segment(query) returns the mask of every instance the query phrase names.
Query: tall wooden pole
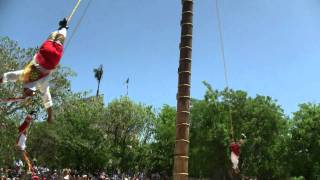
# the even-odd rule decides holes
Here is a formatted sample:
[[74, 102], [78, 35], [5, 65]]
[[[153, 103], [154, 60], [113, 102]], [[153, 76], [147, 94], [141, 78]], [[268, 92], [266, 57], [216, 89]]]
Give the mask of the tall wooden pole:
[[190, 124], [189, 120], [190, 110], [190, 98], [191, 76], [192, 48], [192, 41], [193, 19], [193, 0], [182, 0], [182, 9], [181, 34], [180, 51], [179, 70], [177, 102], [176, 128], [176, 139], [174, 155], [174, 161], [173, 180], [188, 180], [188, 166], [189, 136], [189, 130]]

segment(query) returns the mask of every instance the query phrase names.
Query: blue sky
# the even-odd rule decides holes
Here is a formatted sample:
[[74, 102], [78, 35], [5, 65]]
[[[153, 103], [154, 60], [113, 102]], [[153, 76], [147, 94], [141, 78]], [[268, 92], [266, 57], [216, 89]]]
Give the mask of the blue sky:
[[[159, 107], [163, 104], [176, 105], [177, 79], [177, 72], [179, 52], [178, 46], [180, 39], [181, 0], [93, 0], [90, 8], [66, 51], [61, 64], [72, 68], [79, 75], [71, 79], [73, 91], [93, 90], [91, 94], [95, 93], [97, 84], [93, 75], [93, 69], [103, 63], [105, 72], [101, 87], [106, 102], [125, 94], [125, 88], [124, 81], [130, 76], [129, 95], [133, 100]], [[298, 104], [305, 102], [319, 102], [320, 98], [319, 66], [320, 48], [320, 0], [244, 0], [240, 1], [228, 0], [220, 0], [220, 9], [225, 45], [225, 53], [228, 67], [229, 83], [231, 88], [248, 91], [250, 95], [261, 94], [270, 96], [277, 100], [288, 115], [298, 109]], [[22, 47], [36, 47], [56, 28], [59, 19], [69, 14], [76, 2], [75, 0], [0, 0], [0, 36], [8, 36], [12, 39], [18, 41]], [[192, 97], [197, 98], [202, 98], [206, 89], [201, 82], [206, 80], [216, 88], [221, 89], [225, 86], [215, 8], [215, 0], [196, 0], [194, 10], [194, 43], [192, 73]], [[82, 0], [81, 7], [76, 13], [70, 25], [70, 33], [80, 17], [88, 0]]]

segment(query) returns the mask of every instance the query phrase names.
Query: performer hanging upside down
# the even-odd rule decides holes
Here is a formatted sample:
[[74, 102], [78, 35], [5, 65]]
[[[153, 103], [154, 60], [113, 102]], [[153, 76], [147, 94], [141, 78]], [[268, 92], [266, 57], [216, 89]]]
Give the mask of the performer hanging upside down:
[[49, 87], [49, 76], [57, 67], [63, 54], [63, 46], [66, 36], [68, 27], [67, 24], [68, 22], [66, 18], [65, 18], [59, 22], [59, 29], [50, 34], [49, 38], [42, 44], [38, 51], [34, 56], [30, 63], [22, 70], [4, 73], [0, 79], [0, 83], [3, 83], [21, 81], [24, 85], [23, 97], [27, 97], [35, 95], [37, 89], [42, 93], [42, 97], [44, 105], [47, 110], [48, 114], [48, 122], [53, 122], [52, 113], [52, 105], [53, 105]]
[[28, 114], [25, 119], [23, 123], [19, 126], [18, 131], [19, 129], [19, 134], [16, 143], [17, 148], [21, 151], [24, 159], [28, 166], [28, 172], [32, 172], [32, 165], [27, 153], [25, 149], [26, 149], [27, 131], [32, 121], [32, 114], [35, 112], [31, 112], [33, 113]]
[[239, 162], [240, 152], [240, 148], [245, 142], [246, 136], [243, 134], [241, 134], [241, 139], [238, 141], [234, 139], [233, 140], [230, 144], [231, 156], [232, 168], [235, 174], [236, 172], [236, 174], [240, 173], [240, 170], [238, 166]]

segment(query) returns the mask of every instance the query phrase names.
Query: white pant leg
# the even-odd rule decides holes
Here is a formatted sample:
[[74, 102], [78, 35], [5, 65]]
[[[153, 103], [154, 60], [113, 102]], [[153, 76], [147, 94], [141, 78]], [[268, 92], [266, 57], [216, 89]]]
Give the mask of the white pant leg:
[[17, 144], [20, 148], [21, 150], [25, 150], [26, 148], [26, 142], [27, 138], [22, 132], [19, 136], [18, 143]]
[[239, 158], [240, 157], [235, 154], [236, 153], [231, 152], [231, 161], [233, 165], [232, 169], [233, 168], [234, 169], [238, 169]]
[[37, 82], [37, 86], [36, 86], [39, 91], [41, 92], [42, 96], [42, 100], [46, 109], [52, 106], [53, 105], [52, 98], [50, 92], [49, 83], [50, 75], [47, 76], [43, 78], [38, 81]]
[[18, 70], [20, 71], [16, 71], [8, 72], [3, 74], [3, 83], [12, 82], [16, 82], [22, 74], [23, 72], [23, 70]]

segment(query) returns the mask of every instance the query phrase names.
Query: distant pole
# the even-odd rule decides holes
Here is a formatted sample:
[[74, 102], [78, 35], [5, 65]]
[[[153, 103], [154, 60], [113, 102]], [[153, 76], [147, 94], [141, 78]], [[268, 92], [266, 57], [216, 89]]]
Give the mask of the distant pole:
[[98, 84], [97, 92], [96, 93], [96, 97], [99, 97], [100, 83], [103, 76], [103, 71], [104, 73], [103, 69], [103, 65], [100, 65], [99, 68], [95, 69], [94, 70], [94, 75], [97, 80]]
[[128, 83], [126, 83], [126, 96], [128, 96]]
[[176, 138], [174, 154], [174, 159], [173, 180], [188, 180], [188, 162], [189, 158], [188, 154], [189, 150], [189, 130], [190, 124], [189, 120], [190, 110], [190, 98], [191, 76], [192, 48], [193, 13], [193, 0], [182, 0], [182, 10], [181, 33], [180, 49], [179, 70], [177, 102], [176, 129]]
[[126, 96], [128, 96], [129, 83], [129, 79], [128, 77], [125, 83], [126, 85]]

